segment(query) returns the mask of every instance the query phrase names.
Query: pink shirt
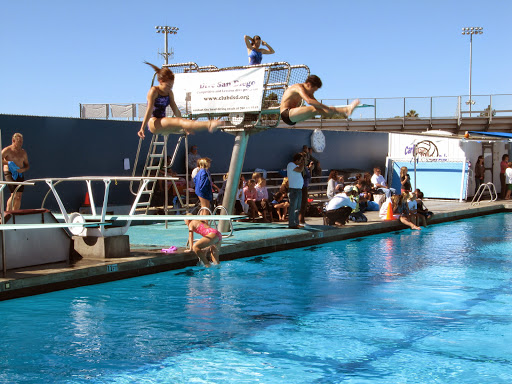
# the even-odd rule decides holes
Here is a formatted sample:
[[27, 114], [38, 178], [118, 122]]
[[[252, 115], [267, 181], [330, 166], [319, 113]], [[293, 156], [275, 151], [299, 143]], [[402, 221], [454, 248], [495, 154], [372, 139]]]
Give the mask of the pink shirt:
[[248, 200], [257, 200], [257, 192], [255, 188], [253, 188], [251, 192], [248, 187], [245, 187], [244, 190], [245, 199], [246, 203]]

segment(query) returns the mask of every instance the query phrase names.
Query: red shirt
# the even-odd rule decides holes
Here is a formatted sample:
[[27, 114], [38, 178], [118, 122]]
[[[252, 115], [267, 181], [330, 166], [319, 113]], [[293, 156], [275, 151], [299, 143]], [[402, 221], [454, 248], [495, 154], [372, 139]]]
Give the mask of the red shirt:
[[504, 174], [506, 170], [506, 169], [508, 166], [508, 162], [506, 161], [502, 161], [500, 164], [501, 169], [500, 173]]

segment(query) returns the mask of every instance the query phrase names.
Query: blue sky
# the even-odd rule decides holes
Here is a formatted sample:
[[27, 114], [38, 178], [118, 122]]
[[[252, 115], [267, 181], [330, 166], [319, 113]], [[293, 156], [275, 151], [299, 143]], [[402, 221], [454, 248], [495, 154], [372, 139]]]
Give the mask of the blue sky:
[[292, 64], [305, 64], [324, 81], [324, 87], [316, 93], [319, 99], [366, 97], [399, 97], [408, 96], [463, 95], [468, 93], [469, 37], [461, 35], [461, 28], [467, 26], [483, 26], [484, 34], [475, 37], [473, 43], [473, 94], [512, 93], [509, 19], [512, 12], [512, 1], [391, 1], [373, 0], [348, 2], [343, 0], [317, 2], [293, 0], [247, 2], [235, 1], [174, 1], [90, 0], [86, 1], [40, 0], [3, 1], [0, 19], [1, 74], [0, 113], [50, 116], [79, 117], [79, 103], [129, 103], [144, 102], [152, 74], [151, 69], [142, 63], [146, 60], [160, 65], [164, 61], [156, 52], [164, 48], [164, 37], [154, 32], [156, 24], [180, 27], [178, 34], [170, 37], [170, 44], [176, 53], [172, 62], [193, 62], [221, 67], [247, 64], [247, 56], [242, 36], [258, 34], [276, 50], [276, 55], [264, 57], [264, 61], [286, 61]]

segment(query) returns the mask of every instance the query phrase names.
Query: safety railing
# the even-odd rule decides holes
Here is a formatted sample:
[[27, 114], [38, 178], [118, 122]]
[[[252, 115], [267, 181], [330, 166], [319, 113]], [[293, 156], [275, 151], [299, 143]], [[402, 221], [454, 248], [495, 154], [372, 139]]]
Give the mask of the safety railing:
[[[374, 108], [359, 108], [351, 115], [351, 120], [362, 120], [371, 121], [395, 119], [407, 120], [416, 119], [428, 120], [441, 119], [459, 119], [459, 123], [463, 118], [487, 118], [490, 122], [494, 117], [507, 116], [512, 116], [512, 94], [496, 94], [492, 95], [472, 95], [472, 103], [467, 102], [469, 97], [464, 95], [458, 96], [405, 97], [377, 98], [360, 98], [362, 103], [374, 105]], [[116, 104], [80, 104], [80, 117], [89, 119], [142, 120], [146, 110], [146, 103], [136, 103], [126, 104], [118, 103]], [[341, 105], [349, 104], [352, 99], [322, 99], [321, 102], [328, 105]], [[189, 66], [185, 71], [218, 71], [219, 69], [211, 66], [194, 68]], [[167, 113], [170, 117], [173, 112], [168, 107]], [[294, 79], [289, 79], [290, 85]]]
[[488, 182], [480, 185], [472, 200], [471, 205], [474, 206], [479, 205], [482, 198], [485, 192], [489, 192], [490, 200], [487, 202], [495, 202], [497, 199], [497, 192], [495, 186], [492, 182]]
[[[460, 121], [464, 118], [486, 118], [492, 121], [493, 116], [512, 116], [512, 94], [496, 94], [494, 95], [472, 95], [471, 104], [466, 95], [456, 96], [405, 97], [383, 98], [359, 98], [363, 104], [374, 105], [374, 108], [365, 108], [357, 109], [351, 116], [351, 120], [373, 121], [382, 120], [410, 120], [419, 119], [423, 120], [448, 119], [456, 119]], [[327, 105], [349, 104], [353, 99], [322, 99], [321, 102]]]

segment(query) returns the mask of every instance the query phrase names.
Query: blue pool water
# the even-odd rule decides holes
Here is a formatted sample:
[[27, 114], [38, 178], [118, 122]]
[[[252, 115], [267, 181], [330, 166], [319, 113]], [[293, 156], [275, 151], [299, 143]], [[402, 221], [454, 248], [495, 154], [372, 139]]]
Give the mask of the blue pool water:
[[512, 214], [499, 214], [430, 227], [421, 231], [402, 231], [270, 254], [223, 263], [221, 268], [203, 269], [197, 267], [8, 301], [0, 302], [0, 383], [469, 383], [512, 383]]

